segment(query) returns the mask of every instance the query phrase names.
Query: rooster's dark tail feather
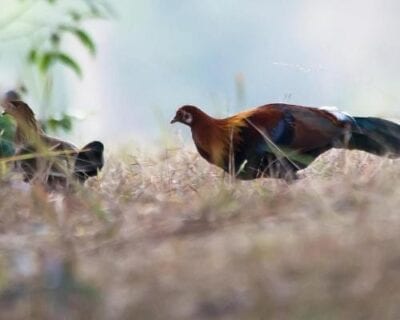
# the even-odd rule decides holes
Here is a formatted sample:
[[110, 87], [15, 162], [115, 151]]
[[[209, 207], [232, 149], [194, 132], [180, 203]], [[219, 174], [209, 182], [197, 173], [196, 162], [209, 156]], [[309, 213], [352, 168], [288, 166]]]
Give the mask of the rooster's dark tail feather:
[[75, 161], [74, 174], [79, 181], [83, 183], [85, 181], [90, 177], [97, 175], [102, 168], [104, 164], [104, 160], [103, 155], [104, 147], [102, 143], [98, 141], [93, 141], [82, 148], [82, 149], [78, 154]]
[[369, 117], [354, 117], [354, 124], [352, 128], [352, 134], [348, 144], [349, 149], [356, 149], [365, 151], [374, 154], [382, 156], [383, 155], [387, 155], [395, 158], [400, 157], [400, 125], [390, 121], [379, 118]]

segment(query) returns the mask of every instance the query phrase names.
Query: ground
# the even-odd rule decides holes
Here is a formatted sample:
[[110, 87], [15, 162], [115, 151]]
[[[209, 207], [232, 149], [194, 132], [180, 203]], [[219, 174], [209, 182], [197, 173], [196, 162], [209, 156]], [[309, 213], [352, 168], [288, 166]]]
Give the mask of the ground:
[[47, 194], [42, 188], [4, 180], [0, 188], [0, 319], [297, 319], [400, 319], [400, 161], [380, 158], [361, 152], [330, 151], [301, 173], [301, 179], [291, 184], [271, 179], [261, 179], [249, 182], [235, 181], [204, 161], [193, 150], [162, 150], [157, 156], [135, 155], [109, 156], [104, 170], [98, 179], [91, 179], [85, 187], [67, 195]]

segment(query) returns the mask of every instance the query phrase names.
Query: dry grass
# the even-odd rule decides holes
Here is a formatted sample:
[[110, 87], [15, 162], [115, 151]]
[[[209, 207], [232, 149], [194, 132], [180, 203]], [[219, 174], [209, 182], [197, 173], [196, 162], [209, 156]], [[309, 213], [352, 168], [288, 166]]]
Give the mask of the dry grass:
[[0, 191], [0, 319], [348, 319], [400, 319], [400, 162], [376, 157], [359, 152], [332, 151], [319, 159], [303, 173], [303, 178], [289, 186], [285, 182], [268, 179], [247, 182], [233, 181], [188, 150], [163, 151], [159, 157], [126, 157], [122, 160], [109, 159], [101, 178], [89, 181], [87, 187], [73, 194], [66, 195], [46, 194], [41, 188], [3, 181]]

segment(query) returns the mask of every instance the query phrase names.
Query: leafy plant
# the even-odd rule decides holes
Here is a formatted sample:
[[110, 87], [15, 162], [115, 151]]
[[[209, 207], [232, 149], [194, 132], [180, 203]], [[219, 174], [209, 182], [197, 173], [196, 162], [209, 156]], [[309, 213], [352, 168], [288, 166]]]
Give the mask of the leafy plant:
[[[48, 99], [51, 94], [52, 85], [55, 79], [54, 68], [58, 63], [73, 72], [80, 78], [84, 75], [79, 62], [63, 45], [67, 37], [72, 36], [80, 44], [82, 48], [87, 50], [90, 55], [94, 57], [97, 51], [96, 44], [92, 36], [84, 27], [84, 22], [95, 19], [103, 19], [108, 17], [112, 12], [111, 8], [103, 1], [97, 0], [77, 0], [75, 8], [65, 8], [62, 16], [63, 18], [52, 27], [45, 38], [33, 43], [27, 55], [27, 62], [39, 73], [44, 89], [44, 97]], [[65, 113], [60, 120], [50, 116], [46, 119], [42, 119], [43, 123], [45, 129], [54, 131], [60, 129], [67, 131], [72, 130], [73, 118]], [[44, 0], [55, 7], [61, 4], [61, 1], [55, 0]]]
[[[40, 71], [43, 75], [47, 75], [51, 70], [52, 66], [56, 63], [60, 63], [75, 72], [80, 78], [82, 75], [82, 70], [77, 60], [68, 52], [63, 49], [62, 43], [66, 35], [73, 35], [80, 43], [93, 57], [96, 53], [96, 45], [90, 34], [83, 28], [82, 24], [85, 20], [95, 18], [104, 18], [97, 7], [94, 3], [90, 3], [90, 14], [85, 14], [81, 11], [73, 10], [67, 12], [67, 21], [62, 21], [55, 26], [53, 30], [49, 33], [48, 38], [43, 40], [39, 43], [32, 46], [27, 56], [29, 62]], [[55, 5], [59, 2], [55, 0], [46, 0]]]
[[14, 154], [14, 150], [12, 142], [13, 141], [13, 137], [15, 133], [15, 129], [10, 118], [7, 116], [1, 116], [0, 119], [0, 156], [11, 156]]
[[[82, 78], [84, 72], [79, 61], [68, 48], [66, 44], [71, 38], [78, 43], [80, 48], [87, 51], [93, 58], [96, 54], [97, 47], [92, 35], [85, 27], [85, 23], [90, 20], [108, 19], [113, 13], [112, 8], [104, 0], [71, 0], [67, 2], [56, 0], [18, 0], [22, 8], [27, 8], [6, 21], [2, 21], [2, 28], [0, 34], [5, 32], [4, 28], [22, 21], [27, 18], [23, 13], [27, 10], [42, 4], [47, 15], [51, 15], [52, 19], [43, 18], [38, 28], [42, 31], [38, 37], [32, 30], [32, 36], [28, 33], [28, 37], [32, 39], [25, 53], [21, 55], [21, 59], [25, 59], [34, 76], [34, 81], [24, 81], [22, 87], [26, 87], [26, 91], [15, 88], [22, 96], [27, 92], [40, 91], [40, 105], [43, 109], [41, 122], [45, 130], [55, 131], [59, 130], [68, 131], [72, 130], [74, 118], [65, 111], [61, 117], [55, 117], [50, 109], [54, 83], [60, 78], [59, 69], [55, 70], [56, 65], [60, 65], [76, 74], [77, 78]], [[9, 118], [0, 116], [0, 158], [14, 153], [12, 143], [15, 128]]]

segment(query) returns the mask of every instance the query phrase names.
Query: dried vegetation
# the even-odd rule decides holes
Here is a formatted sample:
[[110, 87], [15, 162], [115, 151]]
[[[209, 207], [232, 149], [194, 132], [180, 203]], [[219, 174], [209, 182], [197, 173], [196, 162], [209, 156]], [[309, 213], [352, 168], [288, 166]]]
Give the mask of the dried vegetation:
[[309, 168], [301, 173], [303, 178], [290, 185], [282, 181], [263, 179], [251, 182], [234, 181], [206, 163], [195, 152], [180, 149], [164, 151], [155, 157], [125, 155], [110, 159], [100, 178], [88, 181], [86, 187], [68, 195], [50, 194], [39, 188], [4, 179], [0, 188], [0, 319], [328, 319], [400, 319], [400, 161], [379, 158], [360, 152], [346, 152], [334, 150], [322, 156]]

